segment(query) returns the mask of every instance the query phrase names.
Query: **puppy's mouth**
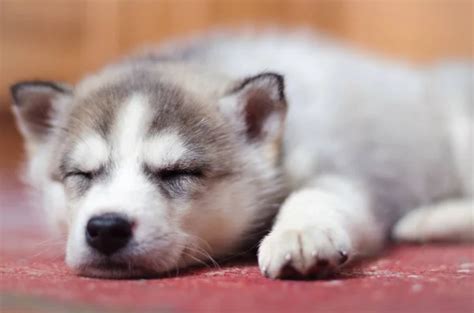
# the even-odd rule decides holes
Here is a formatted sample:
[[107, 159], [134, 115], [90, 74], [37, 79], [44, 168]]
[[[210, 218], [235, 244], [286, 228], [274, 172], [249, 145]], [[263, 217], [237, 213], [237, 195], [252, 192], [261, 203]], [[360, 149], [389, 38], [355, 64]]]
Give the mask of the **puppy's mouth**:
[[130, 246], [109, 255], [105, 255], [92, 249], [89, 249], [81, 255], [73, 253], [66, 254], [66, 262], [73, 271], [75, 273], [80, 276], [95, 278], [114, 279], [128, 279], [157, 278], [174, 276], [175, 272], [180, 266], [180, 250], [171, 250], [168, 246], [152, 249], [147, 249], [145, 244], [138, 248], [138, 245]]

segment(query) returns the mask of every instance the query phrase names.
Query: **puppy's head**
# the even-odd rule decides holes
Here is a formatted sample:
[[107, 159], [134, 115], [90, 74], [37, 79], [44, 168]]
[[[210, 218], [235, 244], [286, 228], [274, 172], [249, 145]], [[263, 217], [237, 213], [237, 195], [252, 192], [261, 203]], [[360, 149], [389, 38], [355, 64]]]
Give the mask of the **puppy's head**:
[[124, 277], [158, 274], [234, 251], [248, 238], [255, 234], [263, 222], [274, 214], [283, 194], [278, 170], [279, 144], [286, 110], [282, 76], [266, 73], [236, 81], [215, 80], [208, 77], [199, 78], [199, 73], [185, 73], [172, 67], [157, 68], [132, 67], [104, 72], [83, 81], [75, 88], [52, 82], [24, 82], [12, 86], [13, 106], [19, 127], [25, 139], [29, 159], [28, 168], [29, 180], [43, 195], [45, 209], [63, 226], [67, 236], [66, 263], [80, 274], [104, 277]]

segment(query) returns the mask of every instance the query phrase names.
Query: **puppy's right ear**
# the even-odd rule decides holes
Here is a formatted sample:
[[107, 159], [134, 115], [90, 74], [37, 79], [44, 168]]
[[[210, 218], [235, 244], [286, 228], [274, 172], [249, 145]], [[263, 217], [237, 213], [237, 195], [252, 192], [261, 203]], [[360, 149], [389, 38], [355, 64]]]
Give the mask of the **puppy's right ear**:
[[46, 140], [56, 124], [61, 114], [72, 101], [73, 89], [67, 85], [59, 83], [46, 81], [27, 81], [20, 82], [11, 86], [11, 94], [13, 102], [13, 110], [17, 120], [18, 126], [28, 145], [29, 146], [35, 146], [42, 143]]

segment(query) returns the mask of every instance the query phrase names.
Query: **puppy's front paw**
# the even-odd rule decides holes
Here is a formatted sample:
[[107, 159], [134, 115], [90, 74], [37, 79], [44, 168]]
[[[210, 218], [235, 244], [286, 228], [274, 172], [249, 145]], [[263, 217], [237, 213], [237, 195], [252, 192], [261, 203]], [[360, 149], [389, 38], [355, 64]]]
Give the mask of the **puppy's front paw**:
[[318, 225], [313, 226], [307, 226], [301, 229], [290, 229], [282, 230], [276, 229], [266, 236], [261, 243], [258, 254], [259, 266], [264, 276], [271, 278], [322, 278], [332, 274], [348, 261], [351, 255], [352, 251], [350, 240], [348, 234], [343, 228], [337, 226], [322, 228]]

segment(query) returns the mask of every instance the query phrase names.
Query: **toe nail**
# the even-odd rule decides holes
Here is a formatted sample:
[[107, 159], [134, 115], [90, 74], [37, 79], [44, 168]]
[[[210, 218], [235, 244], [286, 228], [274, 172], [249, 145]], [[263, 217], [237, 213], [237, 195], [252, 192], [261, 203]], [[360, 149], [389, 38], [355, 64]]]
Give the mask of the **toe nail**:
[[340, 256], [339, 263], [341, 265], [345, 263], [348, 259], [348, 255], [346, 251], [339, 251]]

